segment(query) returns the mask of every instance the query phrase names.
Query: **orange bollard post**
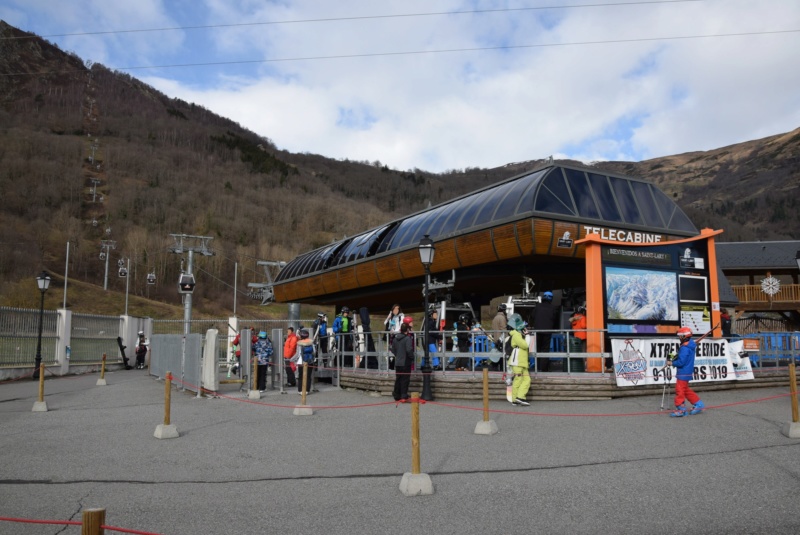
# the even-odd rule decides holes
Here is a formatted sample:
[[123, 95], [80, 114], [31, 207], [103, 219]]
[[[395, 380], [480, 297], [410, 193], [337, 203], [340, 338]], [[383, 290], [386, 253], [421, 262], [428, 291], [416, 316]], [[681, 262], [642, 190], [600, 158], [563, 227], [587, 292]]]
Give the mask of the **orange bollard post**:
[[105, 386], [107, 383], [104, 377], [105, 373], [106, 356], [105, 352], [102, 357], [100, 379], [99, 377], [95, 385], [101, 386]]
[[303, 362], [302, 382], [301, 405], [306, 406], [306, 400], [308, 380], [308, 362]]
[[45, 367], [44, 363], [40, 364], [39, 373], [38, 398], [34, 404], [31, 412], [47, 412], [48, 410], [46, 402], [44, 400], [44, 381]]
[[416, 475], [421, 473], [420, 460], [420, 444], [419, 421], [419, 393], [415, 392], [411, 394], [412, 401], [411, 414], [412, 436], [412, 474]]
[[414, 391], [411, 395], [411, 413], [412, 435], [412, 471], [404, 473], [399, 486], [400, 491], [407, 496], [428, 495], [433, 494], [433, 486], [429, 474], [421, 473], [420, 450], [419, 409], [420, 403], [425, 401], [420, 399], [420, 394]]
[[473, 434], [493, 435], [497, 433], [498, 429], [496, 423], [489, 418], [489, 374], [488, 365], [484, 362], [483, 371], [483, 419], [477, 423]]
[[154, 435], [156, 438], [163, 439], [177, 438], [179, 434], [175, 426], [171, 424], [171, 388], [172, 374], [168, 370], [165, 377], [165, 400], [164, 423], [157, 426]]
[[800, 421], [800, 412], [798, 409], [798, 395], [797, 390], [796, 367], [795, 363], [793, 360], [789, 366], [790, 386], [792, 410], [792, 422], [797, 423]]
[[101, 508], [102, 509], [87, 509], [82, 512], [82, 528], [81, 535], [102, 535], [106, 532], [102, 527], [105, 523], [105, 514], [106, 510]]
[[44, 385], [45, 365], [42, 363], [40, 366], [39, 382], [38, 397], [38, 402], [43, 403], [44, 401]]
[[171, 407], [171, 385], [172, 375], [169, 371], [166, 373], [165, 386], [165, 400], [164, 425], [170, 425]]

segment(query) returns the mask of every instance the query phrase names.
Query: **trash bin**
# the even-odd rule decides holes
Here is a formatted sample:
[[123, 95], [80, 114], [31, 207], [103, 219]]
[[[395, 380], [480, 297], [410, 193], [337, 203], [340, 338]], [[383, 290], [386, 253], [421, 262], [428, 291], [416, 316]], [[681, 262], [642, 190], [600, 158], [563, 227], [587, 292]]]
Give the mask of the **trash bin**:
[[[569, 372], [585, 372], [585, 358], [569, 358]], [[579, 353], [584, 351], [582, 344], [582, 340], [573, 336], [569, 336], [569, 353]]]

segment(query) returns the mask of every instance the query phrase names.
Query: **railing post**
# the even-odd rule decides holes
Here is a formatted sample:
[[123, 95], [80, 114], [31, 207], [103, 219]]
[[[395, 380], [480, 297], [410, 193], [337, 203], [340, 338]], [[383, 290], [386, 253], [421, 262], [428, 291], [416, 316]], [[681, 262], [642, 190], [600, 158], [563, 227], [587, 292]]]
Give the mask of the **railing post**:
[[474, 431], [474, 434], [492, 435], [498, 432], [497, 424], [494, 421], [489, 419], [489, 375], [488, 358], [482, 363], [483, 373], [483, 420], [478, 422]]
[[106, 532], [102, 527], [105, 523], [105, 516], [106, 510], [102, 508], [100, 509], [87, 509], [82, 511], [82, 528], [81, 535], [102, 535]]

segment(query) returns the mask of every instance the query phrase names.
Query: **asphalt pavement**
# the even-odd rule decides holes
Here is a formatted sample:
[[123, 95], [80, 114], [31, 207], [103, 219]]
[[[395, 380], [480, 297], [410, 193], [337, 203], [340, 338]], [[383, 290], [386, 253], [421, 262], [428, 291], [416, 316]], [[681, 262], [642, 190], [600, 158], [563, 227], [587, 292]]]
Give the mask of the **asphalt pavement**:
[[[482, 417], [481, 402], [442, 400], [420, 406], [421, 469], [432, 478], [434, 495], [406, 497], [398, 490], [403, 473], [411, 470], [411, 404], [396, 405], [387, 398], [323, 385], [307, 399], [315, 414], [294, 416], [300, 395], [266, 391], [259, 402], [249, 400], [232, 385], [225, 385], [221, 398], [199, 398], [173, 388], [171, 420], [181, 435], [177, 439], [157, 440], [153, 433], [164, 417], [164, 384], [141, 370], [106, 372], [107, 386], [96, 386], [97, 374], [49, 379], [44, 383], [48, 412], [32, 412], [39, 385], [31, 379], [0, 384], [0, 449], [3, 459], [0, 475], [0, 516], [42, 520], [80, 520], [83, 508], [106, 508], [106, 525], [162, 534], [430, 534], [534, 533], [607, 534], [742, 533], [796, 534], [800, 532], [800, 440], [784, 437], [779, 430], [792, 416], [786, 389], [772, 388], [706, 392], [702, 396], [709, 409], [700, 415], [672, 418], [659, 411], [660, 395], [603, 401], [535, 402], [524, 408], [497, 401], [490, 405], [499, 433], [490, 436], [473, 434]], [[0, 522], [0, 534], [78, 534], [80, 527]]]

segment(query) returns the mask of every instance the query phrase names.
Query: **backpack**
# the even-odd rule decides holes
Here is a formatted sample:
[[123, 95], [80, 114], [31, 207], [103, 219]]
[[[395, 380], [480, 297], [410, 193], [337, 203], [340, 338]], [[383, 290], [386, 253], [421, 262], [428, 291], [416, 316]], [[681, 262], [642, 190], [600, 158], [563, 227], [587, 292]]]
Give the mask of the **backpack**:
[[314, 359], [314, 346], [310, 344], [302, 346], [302, 361], [306, 363], [311, 363]]

